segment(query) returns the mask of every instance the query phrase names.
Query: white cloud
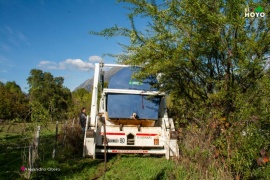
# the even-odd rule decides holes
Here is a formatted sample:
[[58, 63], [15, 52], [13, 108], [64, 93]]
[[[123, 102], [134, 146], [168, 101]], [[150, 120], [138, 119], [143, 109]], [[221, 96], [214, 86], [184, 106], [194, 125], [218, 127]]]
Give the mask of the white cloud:
[[45, 69], [55, 70], [58, 69], [58, 64], [54, 62], [48, 61], [40, 61], [38, 65], [36, 65], [40, 68]]
[[90, 62], [104, 62], [103, 58], [102, 58], [99, 56], [90, 56], [89, 59]]
[[81, 60], [82, 59], [67, 59], [61, 62], [57, 63], [50, 61], [40, 61], [38, 65], [37, 65], [38, 67], [43, 69], [58, 70], [64, 70], [68, 69], [73, 70], [86, 71], [90, 71], [88, 70], [94, 69], [94, 63]]
[[63, 62], [60, 62], [59, 64], [59, 68], [62, 69], [75, 69], [73, 68], [83, 71], [87, 71], [94, 68], [94, 67], [93, 63], [87, 62], [82, 61], [84, 60], [78, 59], [67, 59]]

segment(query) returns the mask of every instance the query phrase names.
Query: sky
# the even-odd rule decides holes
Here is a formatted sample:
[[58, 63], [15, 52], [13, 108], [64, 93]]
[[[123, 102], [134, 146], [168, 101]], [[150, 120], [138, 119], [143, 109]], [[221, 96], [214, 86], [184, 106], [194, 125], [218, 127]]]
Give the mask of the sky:
[[0, 0], [0, 81], [4, 83], [8, 81], [14, 81], [21, 87], [22, 91], [27, 93], [29, 89], [27, 82], [31, 69], [39, 69], [45, 72], [49, 72], [55, 77], [64, 77], [64, 86], [68, 88], [72, 91], [86, 80], [93, 77], [94, 68], [94, 64], [102, 61], [106, 63], [116, 63], [117, 60], [103, 54], [110, 53], [117, 54], [122, 52], [122, 48], [117, 43], [129, 44], [129, 40], [122, 37], [118, 37], [106, 39], [106, 38], [89, 34], [90, 31], [97, 31], [117, 25], [121, 27], [130, 27], [130, 23], [127, 16], [128, 10], [124, 8], [125, 4], [116, 2], [115, 0]]

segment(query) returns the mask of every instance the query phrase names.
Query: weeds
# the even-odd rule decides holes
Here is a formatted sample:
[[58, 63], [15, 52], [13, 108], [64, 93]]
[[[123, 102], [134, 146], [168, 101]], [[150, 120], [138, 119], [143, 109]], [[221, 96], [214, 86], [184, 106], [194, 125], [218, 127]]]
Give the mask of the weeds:
[[[254, 150], [254, 154], [245, 152], [245, 148], [251, 148], [248, 152], [252, 152], [252, 144], [258, 136], [253, 131], [253, 136], [246, 138], [244, 142], [236, 131], [230, 139], [231, 144], [230, 161], [228, 161], [227, 140], [225, 134], [220, 134], [220, 130], [218, 129], [210, 122], [205, 126], [191, 125], [181, 132], [182, 137], [179, 143], [181, 156], [180, 159], [173, 159], [169, 161], [162, 157], [156, 157], [137, 155], [115, 155], [109, 156], [106, 171], [104, 169], [104, 163], [102, 159], [94, 160], [90, 158], [82, 158], [82, 147], [83, 140], [81, 134], [81, 128], [75, 123], [69, 123], [63, 124], [60, 128], [60, 133], [57, 138], [57, 156], [52, 160], [52, 154], [55, 144], [55, 125], [50, 125], [50, 127], [41, 129], [39, 148], [39, 155], [34, 167], [46, 169], [53, 169], [56, 171], [47, 171], [33, 172], [30, 179], [58, 179], [62, 180], [69, 179], [160, 179], [174, 179], [178, 180], [201, 179], [233, 179], [235, 178], [248, 179], [248, 177], [258, 179], [269, 179], [270, 175], [269, 165], [259, 166], [254, 165], [255, 160], [257, 156]], [[27, 166], [29, 139], [28, 136], [22, 136], [16, 127], [17, 133], [5, 133], [5, 127], [3, 130], [0, 134], [0, 145], [1, 149], [0, 154], [0, 179], [22, 179], [24, 176], [24, 172], [20, 171], [20, 167]], [[240, 144], [232, 144], [238, 140], [246, 143]], [[250, 172], [242, 173], [246, 169], [250, 169]], [[18, 144], [26, 148], [18, 148]], [[246, 162], [253, 163], [242, 166]], [[241, 167], [245, 169], [238, 169], [238, 172], [236, 167]], [[238, 146], [239, 151], [236, 151], [236, 146]], [[253, 126], [248, 126], [251, 130]], [[216, 137], [220, 137], [218, 142]]]

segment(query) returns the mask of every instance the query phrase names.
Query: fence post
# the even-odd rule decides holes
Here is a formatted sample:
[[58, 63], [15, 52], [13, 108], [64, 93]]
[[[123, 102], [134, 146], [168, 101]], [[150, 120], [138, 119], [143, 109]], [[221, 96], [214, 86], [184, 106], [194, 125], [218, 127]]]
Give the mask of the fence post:
[[38, 152], [39, 138], [40, 130], [40, 126], [38, 126], [37, 129], [36, 136], [35, 134], [34, 142], [31, 143], [31, 155], [32, 157], [31, 162], [31, 166], [34, 167], [35, 160], [36, 160], [38, 156]]
[[37, 132], [35, 138], [34, 144], [35, 156], [35, 160], [37, 156], [38, 158], [38, 150], [39, 142], [40, 130], [40, 126], [37, 127]]
[[32, 163], [32, 145], [30, 145], [29, 148], [29, 153], [28, 151], [29, 157], [28, 156], [29, 166], [30, 170], [28, 170], [26, 175], [26, 179], [30, 179], [31, 175]]
[[74, 123], [75, 119], [74, 117], [72, 123], [72, 129], [74, 127]]
[[74, 126], [75, 118], [73, 118], [71, 130], [72, 135], [73, 134], [74, 128]]
[[58, 120], [56, 123], [56, 129], [55, 140], [55, 144], [52, 156], [53, 160], [56, 156], [57, 143], [58, 131]]
[[63, 143], [65, 146], [65, 142], [67, 134], [67, 121], [65, 121], [64, 130], [64, 136]]

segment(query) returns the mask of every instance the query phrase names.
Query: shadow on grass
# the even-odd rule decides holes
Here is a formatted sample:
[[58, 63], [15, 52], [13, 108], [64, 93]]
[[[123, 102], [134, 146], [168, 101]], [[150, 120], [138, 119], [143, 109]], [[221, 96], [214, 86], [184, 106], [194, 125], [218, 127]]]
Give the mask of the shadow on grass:
[[23, 149], [5, 149], [7, 150], [1, 153], [0, 154], [0, 179], [16, 179], [20, 178], [20, 169], [22, 162], [21, 158], [22, 150]]
[[29, 140], [20, 135], [16, 134], [4, 134], [0, 139], [0, 179], [16, 179], [20, 178], [20, 167], [21, 167], [23, 163], [23, 159], [22, 157], [28, 154], [29, 144]]
[[[85, 176], [91, 176], [91, 173], [90, 175], [86, 173], [87, 171], [91, 169], [96, 170], [99, 165], [99, 164], [104, 162], [102, 160], [84, 159], [80, 158], [82, 159], [69, 159], [64, 162], [60, 163], [56, 161], [51, 161], [46, 163], [42, 168], [45, 171], [36, 172], [33, 174], [32, 179], [38, 179], [36, 180], [45, 179], [50, 179], [54, 180], [63, 179], [76, 179], [80, 178], [81, 179], [86, 179], [82, 177]], [[92, 173], [92, 177], [96, 176]]]
[[162, 169], [161, 169], [159, 173], [158, 173], [154, 179], [158, 180], [169, 179], [171, 180], [176, 179], [175, 174], [172, 174], [174, 173], [167, 170], [169, 169], [164, 168]]

